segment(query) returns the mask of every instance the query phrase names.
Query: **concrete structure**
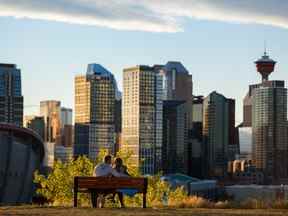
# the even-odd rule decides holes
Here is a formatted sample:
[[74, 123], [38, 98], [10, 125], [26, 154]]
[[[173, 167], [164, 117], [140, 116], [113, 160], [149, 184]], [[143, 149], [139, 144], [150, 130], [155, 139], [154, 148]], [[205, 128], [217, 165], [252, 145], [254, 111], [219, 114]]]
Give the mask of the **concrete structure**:
[[175, 101], [167, 100], [163, 102], [163, 133], [162, 156], [162, 168], [164, 174], [170, 174], [177, 173], [188, 174], [188, 129], [189, 125], [188, 122], [187, 117], [191, 112], [187, 113], [187, 103], [184, 101]]
[[228, 99], [214, 91], [208, 96], [204, 99], [203, 106], [203, 137], [204, 151], [204, 155], [206, 155], [206, 166], [207, 175], [211, 177], [222, 177], [226, 175], [228, 158], [228, 147], [230, 143], [230, 137], [231, 127], [236, 127], [233, 124], [233, 118], [230, 117], [232, 112], [228, 110], [231, 108], [230, 104], [232, 99]]
[[49, 100], [45, 101], [41, 101], [40, 104], [40, 115], [44, 117], [45, 126], [44, 141], [45, 142], [51, 142], [55, 143], [60, 144], [61, 140], [61, 118], [60, 120], [61, 114], [61, 102], [59, 101], [52, 100]]
[[34, 131], [35, 132], [44, 140], [45, 128], [45, 126], [44, 117], [38, 116], [25, 116], [24, 119], [24, 127], [28, 128]]
[[132, 151], [132, 159], [136, 167], [140, 167], [142, 174], [154, 174], [161, 170], [162, 154], [162, 120], [163, 116], [162, 91], [162, 76], [159, 75], [157, 67], [153, 67], [141, 65], [124, 69], [123, 76], [123, 88], [122, 111], [122, 142], [121, 149]]
[[20, 69], [17, 69], [16, 65], [12, 64], [0, 64], [0, 123], [9, 123], [21, 126], [23, 125], [23, 101], [21, 79], [21, 73]]
[[7, 204], [28, 203], [32, 202], [33, 186], [33, 177], [34, 171], [39, 169], [44, 156], [44, 149], [41, 137], [39, 136], [31, 130], [19, 127], [12, 124], [0, 124], [0, 197], [0, 204], [9, 205]]
[[[111, 154], [115, 154], [115, 101], [118, 94], [118, 90], [115, 79], [112, 73], [98, 64], [89, 64], [86, 75], [76, 76], [75, 81], [75, 132], [74, 155], [76, 156], [84, 154], [89, 156], [90, 159], [95, 159], [100, 150], [104, 149], [108, 150]], [[83, 128], [85, 128], [85, 133], [83, 134]]]
[[255, 199], [265, 201], [269, 203], [273, 203], [275, 201], [283, 200], [283, 201], [287, 200], [288, 196], [288, 186], [286, 185], [235, 185], [231, 186], [226, 186], [225, 189], [226, 193], [230, 196], [237, 202], [241, 202], [246, 201], [249, 199]]

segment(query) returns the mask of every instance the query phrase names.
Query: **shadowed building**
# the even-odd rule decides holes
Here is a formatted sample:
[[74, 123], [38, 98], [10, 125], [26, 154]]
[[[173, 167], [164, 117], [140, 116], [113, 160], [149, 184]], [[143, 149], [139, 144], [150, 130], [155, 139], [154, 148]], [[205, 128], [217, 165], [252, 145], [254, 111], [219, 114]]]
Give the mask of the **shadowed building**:
[[0, 204], [9, 204], [30, 203], [32, 200], [32, 195], [34, 191], [33, 183], [34, 173], [35, 171], [40, 169], [40, 165], [44, 156], [44, 149], [43, 142], [40, 136], [31, 130], [23, 128], [10, 124], [0, 124], [0, 197]]
[[[171, 167], [170, 174], [174, 169], [173, 173], [179, 172], [185, 174], [189, 174], [189, 167], [191, 162], [190, 157], [191, 151], [189, 151], [192, 147], [191, 141], [189, 136], [189, 132], [192, 128], [192, 121], [193, 87], [192, 76], [184, 66], [181, 62], [173, 61], [169, 61], [164, 66], [157, 65], [155, 66], [159, 72], [162, 77], [163, 98], [164, 102], [167, 101], [166, 105], [164, 107], [166, 110], [166, 115], [163, 121], [166, 125], [163, 129], [163, 133], [167, 137], [163, 139], [163, 148], [168, 147], [168, 149], [177, 149], [177, 166], [176, 163], [173, 167], [174, 158], [168, 155], [168, 161], [163, 159], [163, 166], [168, 166], [164, 163], [169, 163]], [[174, 141], [165, 139], [168, 137], [174, 137], [172, 136], [178, 134]], [[166, 127], [168, 125], [172, 126], [174, 123], [174, 129]], [[165, 118], [171, 118], [167, 123]], [[172, 122], [173, 116], [177, 116], [174, 118], [175, 122]], [[175, 125], [179, 124], [179, 128]], [[169, 152], [165, 152], [166, 155]], [[175, 147], [171, 146], [175, 145]]]
[[233, 109], [233, 105], [231, 107], [232, 99], [228, 99], [222, 95], [214, 91], [205, 98], [203, 102], [203, 137], [205, 164], [207, 175], [211, 177], [222, 177], [226, 175], [227, 168], [228, 158], [229, 143], [234, 133], [230, 135], [232, 126], [235, 130], [235, 125], [232, 124], [236, 117], [231, 116], [235, 111], [231, 111], [228, 109]]
[[19, 126], [23, 126], [23, 100], [21, 82], [21, 73], [20, 69], [17, 69], [16, 65], [12, 64], [0, 64], [0, 122], [4, 123], [8, 123], [15, 124]]
[[25, 116], [24, 119], [24, 127], [28, 128], [34, 131], [35, 132], [44, 140], [45, 128], [45, 126], [44, 117], [40, 116]]
[[202, 141], [203, 119], [203, 103], [204, 97], [202, 96], [193, 96], [193, 107], [192, 112], [193, 126], [191, 131], [190, 129], [191, 144], [189, 150], [189, 164], [188, 162], [189, 175], [195, 177], [199, 178], [203, 178], [204, 174], [203, 172], [204, 168], [204, 150]]
[[187, 152], [186, 146], [188, 138], [187, 118], [187, 114], [186, 112], [187, 108], [187, 104], [183, 101], [172, 101], [166, 100], [168, 101], [163, 101], [163, 135], [162, 158], [162, 167], [164, 174], [181, 173], [185, 174], [188, 173], [188, 164], [184, 156]]

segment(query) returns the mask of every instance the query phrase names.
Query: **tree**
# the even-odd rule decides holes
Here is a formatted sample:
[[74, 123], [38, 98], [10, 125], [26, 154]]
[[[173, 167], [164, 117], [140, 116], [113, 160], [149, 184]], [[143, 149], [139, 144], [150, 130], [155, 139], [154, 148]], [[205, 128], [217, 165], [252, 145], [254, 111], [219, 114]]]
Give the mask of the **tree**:
[[[46, 177], [36, 172], [34, 182], [38, 184], [37, 194], [43, 196], [49, 200], [55, 205], [72, 205], [73, 197], [73, 184], [75, 176], [91, 176], [95, 165], [103, 161], [103, 157], [108, 153], [103, 149], [98, 155], [94, 163], [91, 160], [84, 156], [78, 157], [78, 158], [67, 163], [63, 163], [59, 161], [56, 161], [51, 173]], [[148, 177], [147, 205], [150, 206], [162, 206], [166, 198], [173, 197], [173, 200], [181, 200], [187, 195], [182, 188], [172, 190], [168, 183], [161, 180], [159, 175]], [[141, 176], [138, 170], [128, 161], [131, 156], [131, 152], [121, 151], [117, 153], [117, 157], [121, 157], [125, 165], [127, 165], [129, 172], [132, 176]], [[125, 202], [127, 206], [140, 207], [142, 204], [142, 196], [138, 194], [133, 197], [125, 197]], [[81, 193], [79, 199], [79, 205], [89, 205], [89, 195]], [[107, 205], [114, 205], [111, 203], [107, 202]]]

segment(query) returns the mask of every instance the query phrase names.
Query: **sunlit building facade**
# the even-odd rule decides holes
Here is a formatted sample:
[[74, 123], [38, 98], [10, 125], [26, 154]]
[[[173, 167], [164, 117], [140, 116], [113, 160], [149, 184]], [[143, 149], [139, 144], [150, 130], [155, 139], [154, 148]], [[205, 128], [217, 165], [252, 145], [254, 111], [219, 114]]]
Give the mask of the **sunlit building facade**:
[[60, 144], [61, 136], [61, 121], [60, 117], [61, 113], [61, 103], [60, 101], [52, 100], [48, 100], [44, 101], [40, 101], [40, 115], [44, 117], [45, 126], [44, 137], [44, 142], [47, 142], [56, 143]]
[[106, 150], [112, 154], [115, 154], [115, 100], [118, 89], [113, 74], [100, 65], [98, 64], [89, 64], [86, 75], [76, 76], [75, 81], [75, 133], [74, 154], [75, 156], [84, 154], [89, 156], [91, 159], [95, 159], [100, 150]]
[[132, 159], [135, 165], [140, 168], [141, 172], [144, 174], [154, 174], [161, 170], [162, 157], [162, 112], [163, 108], [162, 99], [162, 76], [160, 76], [155, 67], [140, 65], [138, 66], [124, 69], [123, 76], [123, 87], [122, 110], [122, 142], [121, 149], [132, 151]]

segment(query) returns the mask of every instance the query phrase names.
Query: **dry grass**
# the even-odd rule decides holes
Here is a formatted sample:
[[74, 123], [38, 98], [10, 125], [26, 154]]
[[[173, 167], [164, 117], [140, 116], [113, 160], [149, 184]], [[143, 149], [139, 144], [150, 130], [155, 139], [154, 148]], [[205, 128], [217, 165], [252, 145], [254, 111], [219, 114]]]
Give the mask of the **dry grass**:
[[272, 210], [238, 209], [196, 209], [198, 208], [188, 209], [184, 208], [178, 209], [144, 209], [138, 208], [116, 209], [103, 209], [81, 208], [54, 207], [41, 207], [43, 208], [32, 206], [20, 206], [16, 207], [0, 207], [0, 216], [22, 216], [26, 215], [41, 216], [90, 216], [141, 216], [186, 216], [190, 215], [197, 216], [246, 216], [244, 215], [251, 216], [268, 216], [288, 215], [288, 210]]

